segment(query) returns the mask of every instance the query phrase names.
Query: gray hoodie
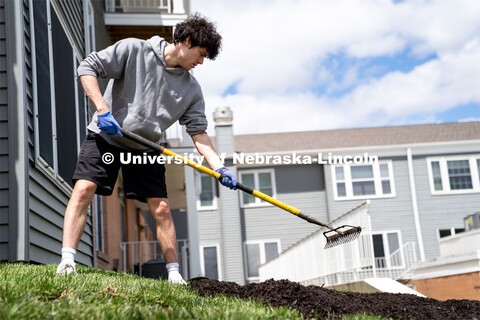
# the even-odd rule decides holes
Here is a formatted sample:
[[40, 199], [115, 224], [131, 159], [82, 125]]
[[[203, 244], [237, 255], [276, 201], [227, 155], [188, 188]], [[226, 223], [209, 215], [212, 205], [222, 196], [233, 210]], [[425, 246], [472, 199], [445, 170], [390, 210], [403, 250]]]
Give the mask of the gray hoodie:
[[[133, 38], [124, 39], [101, 51], [92, 53], [85, 58], [78, 68], [78, 75], [92, 75], [97, 77], [110, 79], [104, 94], [104, 99], [112, 114], [121, 126], [154, 142], [158, 142], [161, 137], [161, 133], [177, 121], [186, 126], [187, 133], [193, 135], [205, 132], [207, 127], [203, 94], [197, 81], [189, 72], [180, 67], [172, 68], [167, 68], [163, 53], [167, 42], [157, 35], [147, 41]], [[95, 113], [87, 129], [100, 134], [110, 143], [122, 147], [142, 149], [139, 145], [117, 135], [109, 135], [101, 131], [98, 127], [97, 113]]]

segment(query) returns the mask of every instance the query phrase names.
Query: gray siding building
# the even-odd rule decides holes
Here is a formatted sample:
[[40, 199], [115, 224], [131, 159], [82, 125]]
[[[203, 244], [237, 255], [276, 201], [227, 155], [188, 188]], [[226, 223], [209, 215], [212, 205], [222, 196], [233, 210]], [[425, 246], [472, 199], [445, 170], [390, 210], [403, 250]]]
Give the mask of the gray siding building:
[[[63, 216], [73, 186], [71, 180], [80, 144], [86, 134], [87, 107], [84, 95], [76, 76], [76, 67], [91, 47], [84, 29], [86, 3], [79, 1], [23, 1], [0, 1], [0, 4], [0, 149], [0, 260], [27, 261], [38, 263], [57, 263], [61, 247]], [[82, 237], [78, 250], [78, 259], [81, 264], [93, 265], [93, 220], [89, 214], [85, 232]]]
[[[171, 27], [153, 26], [149, 27], [107, 26], [105, 14], [106, 3], [102, 1], [78, 0], [73, 1], [61, 0], [1, 0], [0, 5], [0, 261], [25, 261], [37, 263], [57, 263], [60, 256], [64, 213], [73, 187], [71, 179], [80, 146], [86, 134], [86, 126], [93, 111], [86, 98], [76, 73], [77, 66], [89, 52], [106, 47], [119, 37], [127, 37], [129, 33], [144, 36], [171, 34]], [[95, 243], [93, 208], [88, 214], [87, 223], [77, 251], [77, 262], [86, 265], [95, 265], [94, 249]], [[109, 19], [122, 17], [122, 6], [113, 6]], [[169, 23], [174, 23], [187, 15], [178, 15]], [[105, 89], [106, 80], [99, 80], [100, 88]], [[136, 9], [133, 2], [131, 10]]]
[[[90, 52], [100, 50], [123, 38], [136, 37], [145, 40], [157, 34], [171, 42], [174, 26], [188, 17], [189, 0], [170, 0], [159, 3], [139, 1], [49, 0], [0, 0], [0, 261], [22, 261], [36, 263], [58, 263], [60, 258], [64, 215], [73, 187], [71, 180], [81, 145], [87, 133], [86, 128], [94, 109], [87, 100], [76, 73], [78, 65]], [[89, 209], [86, 226], [77, 250], [77, 262], [83, 265], [95, 266], [111, 270], [128, 270], [134, 272], [134, 261], [124, 254], [124, 260], [132, 263], [132, 269], [119, 264], [122, 257], [121, 243], [149, 239], [152, 232], [142, 231], [149, 227], [138, 204], [125, 199], [121, 186], [108, 201], [97, 196]], [[177, 233], [186, 239], [187, 223], [185, 213], [185, 196], [184, 189], [172, 207], [178, 226]], [[183, 167], [177, 171], [171, 170], [179, 188], [183, 189]], [[100, 89], [105, 90], [107, 80], [99, 79]], [[193, 273], [200, 264], [196, 258], [196, 265], [191, 268]], [[198, 251], [191, 250], [190, 255], [198, 257]]]

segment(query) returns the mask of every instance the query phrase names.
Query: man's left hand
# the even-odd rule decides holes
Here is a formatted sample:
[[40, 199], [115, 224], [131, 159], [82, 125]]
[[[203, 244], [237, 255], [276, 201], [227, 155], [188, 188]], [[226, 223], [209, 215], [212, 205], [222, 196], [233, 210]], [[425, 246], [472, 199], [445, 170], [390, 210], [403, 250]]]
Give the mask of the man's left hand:
[[221, 175], [219, 179], [220, 183], [225, 186], [231, 189], [236, 190], [237, 188], [237, 181], [234, 175], [229, 169], [225, 167], [221, 167], [220, 169], [214, 170]]

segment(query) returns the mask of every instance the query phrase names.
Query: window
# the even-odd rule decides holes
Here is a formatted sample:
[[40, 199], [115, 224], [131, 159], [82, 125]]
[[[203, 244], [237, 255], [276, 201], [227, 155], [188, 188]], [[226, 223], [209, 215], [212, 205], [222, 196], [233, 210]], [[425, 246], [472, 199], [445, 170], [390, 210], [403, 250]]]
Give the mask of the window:
[[480, 192], [480, 155], [471, 155], [473, 156], [449, 157], [442, 157], [428, 158], [427, 161], [430, 185], [432, 195]]
[[445, 229], [438, 229], [437, 231], [437, 235], [438, 239], [453, 235], [466, 231], [465, 230], [464, 228], [457, 228], [451, 227], [453, 228]]
[[373, 174], [373, 165], [363, 165], [359, 166], [350, 167], [352, 185], [353, 191], [353, 195], [356, 196], [371, 195], [375, 195], [375, 182]]
[[219, 245], [215, 245], [211, 246], [201, 246], [201, 261], [202, 275], [210, 279], [214, 279], [221, 280], [220, 264], [219, 255]]
[[452, 190], [469, 189], [473, 188], [471, 176], [470, 171], [470, 165], [468, 160], [459, 160], [455, 161], [447, 161], [447, 166], [448, 170], [450, 187]]
[[345, 183], [344, 168], [342, 167], [335, 167], [335, 175], [337, 182], [336, 187], [338, 197], [346, 197], [346, 190]]
[[33, 32], [35, 40], [34, 43], [35, 57], [34, 62], [36, 77], [35, 83], [37, 92], [42, 94], [37, 94], [36, 106], [38, 121], [38, 134], [40, 137], [38, 145], [39, 154], [46, 163], [52, 167], [54, 166], [52, 121], [50, 70], [50, 53], [47, 14], [47, 6], [45, 1], [33, 1], [34, 25], [35, 31]]
[[215, 179], [205, 174], [200, 174], [196, 177], [198, 178], [197, 183], [199, 186], [199, 190], [197, 198], [197, 210], [215, 210], [217, 207], [217, 189], [216, 191], [217, 184]]
[[259, 275], [259, 266], [264, 263], [268, 261], [280, 253], [280, 240], [265, 240], [263, 241], [248, 241], [244, 243], [245, 252], [246, 272], [248, 280], [253, 280], [258, 279]]
[[480, 158], [478, 158], [476, 162], [477, 162], [477, 171], [479, 182], [480, 180]]
[[[79, 104], [79, 111], [78, 109], [79, 117], [78, 125], [79, 131], [79, 135], [78, 144], [80, 147], [85, 138], [87, 133], [87, 120], [91, 118], [96, 110], [93, 105], [84, 93], [79, 76], [77, 79], [78, 84], [77, 85]], [[85, 52], [88, 53], [96, 51], [95, 23], [95, 13], [91, 1], [84, 1], [85, 23]]]
[[120, 200], [120, 228], [121, 242], [126, 242], [127, 240], [127, 230], [126, 232], [127, 227], [126, 222], [127, 224], [125, 208], [125, 204], [123, 200]]
[[103, 252], [104, 251], [104, 247], [103, 226], [103, 221], [102, 196], [96, 195], [95, 198], [95, 208], [96, 226], [96, 230], [95, 234], [96, 238], [96, 249], [99, 251]]
[[403, 262], [404, 260], [402, 251], [400, 250], [401, 244], [400, 231], [387, 231], [381, 233], [373, 234], [372, 238], [373, 238], [374, 253], [375, 259], [375, 264], [377, 268], [403, 267], [404, 263]]
[[31, 31], [33, 46], [32, 51], [35, 57], [32, 62], [34, 74], [33, 78], [35, 119], [35, 150], [38, 167], [50, 176], [67, 192], [73, 187], [71, 179], [73, 175], [79, 149], [79, 143], [78, 138], [80, 133], [78, 126], [83, 125], [82, 132], [86, 130], [85, 98], [80, 84], [76, 77], [76, 69], [78, 65], [77, 55], [50, 1], [33, 1], [33, 22]]
[[73, 50], [56, 14], [51, 9], [52, 30], [54, 90], [56, 129], [57, 167], [58, 174], [73, 187], [71, 179], [74, 172], [78, 153], [76, 123], [76, 99], [75, 88], [76, 84], [75, 73], [75, 58]]
[[386, 164], [380, 164], [380, 173], [382, 189], [382, 194], [384, 195], [388, 195], [392, 193], [390, 179], [390, 173], [389, 166]]
[[334, 196], [335, 200], [345, 200], [361, 198], [388, 197], [394, 197], [395, 193], [393, 181], [392, 161], [382, 161], [366, 165], [353, 165], [349, 164], [332, 166], [332, 178], [334, 189]]
[[442, 185], [442, 181], [440, 169], [440, 165], [438, 161], [435, 161], [431, 163], [433, 182], [434, 186], [434, 190], [439, 191], [437, 190], [442, 190], [443, 186]]
[[[266, 170], [244, 171], [240, 172], [240, 181], [244, 184], [272, 197], [275, 197], [276, 192], [275, 187], [274, 172], [271, 168]], [[244, 207], [256, 206], [263, 205], [268, 203], [258, 198], [247, 193], [243, 192], [241, 195], [241, 205]]]

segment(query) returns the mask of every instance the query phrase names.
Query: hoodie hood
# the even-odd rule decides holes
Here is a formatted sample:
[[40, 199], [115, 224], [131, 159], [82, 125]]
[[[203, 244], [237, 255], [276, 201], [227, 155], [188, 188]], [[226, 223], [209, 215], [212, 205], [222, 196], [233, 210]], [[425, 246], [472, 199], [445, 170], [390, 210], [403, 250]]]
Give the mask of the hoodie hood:
[[165, 39], [158, 36], [153, 36], [153, 37], [145, 41], [147, 41], [147, 42], [151, 47], [153, 51], [168, 72], [172, 72], [176, 73], [185, 72], [185, 70], [179, 66], [174, 68], [169, 68], [167, 67], [165, 59], [164, 54], [165, 47], [170, 44], [165, 40]]

